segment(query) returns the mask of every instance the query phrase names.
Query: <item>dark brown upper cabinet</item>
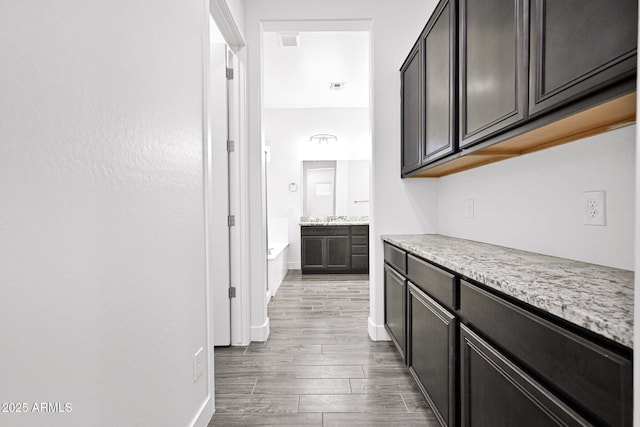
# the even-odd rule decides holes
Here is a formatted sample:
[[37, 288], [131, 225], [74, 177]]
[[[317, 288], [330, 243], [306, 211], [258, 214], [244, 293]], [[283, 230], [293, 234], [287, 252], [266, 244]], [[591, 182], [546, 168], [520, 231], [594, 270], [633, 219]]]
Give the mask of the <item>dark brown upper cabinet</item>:
[[561, 1], [531, 0], [530, 86], [529, 110], [531, 115], [539, 114], [566, 103], [590, 94], [620, 80], [635, 76], [636, 62], [638, 1], [634, 0], [566, 0]]
[[456, 1], [443, 1], [437, 7], [422, 34], [421, 38], [424, 61], [423, 85], [424, 89], [424, 134], [422, 150], [422, 163], [424, 164], [451, 153], [456, 149], [455, 124], [455, 113], [454, 109], [456, 93], [456, 59], [455, 55], [456, 35]]
[[411, 52], [401, 68], [402, 96], [402, 174], [404, 175], [430, 162], [443, 157], [455, 151], [457, 147], [455, 112], [456, 88], [457, 77], [455, 48], [456, 44], [456, 1], [442, 0], [436, 8]]
[[460, 148], [465, 147], [498, 132], [523, 120], [526, 116], [527, 83], [526, 28], [526, 12], [524, 0], [460, 0], [460, 42], [459, 47], [460, 69], [460, 102], [459, 106]]
[[422, 85], [421, 81], [422, 67], [421, 45], [419, 42], [413, 49], [409, 56], [406, 60], [401, 69], [401, 94], [402, 92], [401, 103], [402, 127], [401, 126], [402, 150], [402, 173], [403, 175], [421, 166], [422, 151], [421, 150], [423, 138], [422, 103]]
[[629, 125], [636, 121], [636, 87], [638, 11], [638, 0], [441, 0], [402, 67], [402, 177], [439, 177], [566, 143]]

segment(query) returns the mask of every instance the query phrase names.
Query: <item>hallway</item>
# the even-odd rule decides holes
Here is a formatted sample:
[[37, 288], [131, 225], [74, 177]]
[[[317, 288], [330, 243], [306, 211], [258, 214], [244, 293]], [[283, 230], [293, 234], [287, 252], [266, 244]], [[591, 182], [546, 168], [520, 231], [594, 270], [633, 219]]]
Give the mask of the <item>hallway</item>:
[[271, 324], [271, 335], [266, 343], [252, 343], [246, 347], [215, 348], [216, 411], [210, 426], [218, 427], [259, 425], [264, 426], [437, 426], [437, 422], [427, 404], [391, 342], [372, 342], [367, 333], [367, 320], [369, 312], [369, 287], [368, 276], [322, 275], [302, 276], [299, 271], [290, 271], [268, 307]]

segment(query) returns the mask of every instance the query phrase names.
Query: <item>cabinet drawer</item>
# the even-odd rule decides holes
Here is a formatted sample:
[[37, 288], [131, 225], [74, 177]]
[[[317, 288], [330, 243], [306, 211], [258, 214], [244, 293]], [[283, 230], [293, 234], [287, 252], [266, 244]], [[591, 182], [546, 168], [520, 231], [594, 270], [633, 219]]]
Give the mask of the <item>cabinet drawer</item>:
[[367, 272], [368, 274], [369, 268], [369, 259], [368, 255], [357, 254], [351, 256], [351, 266], [352, 270], [362, 272]]
[[351, 241], [353, 245], [367, 245], [368, 243], [368, 236], [358, 235], [352, 235]]
[[630, 426], [632, 421], [632, 365], [631, 361], [553, 323], [485, 291], [465, 281], [460, 282], [460, 311], [463, 321], [482, 333], [503, 349], [517, 361], [541, 378], [552, 388], [576, 403], [586, 413], [598, 420], [600, 424], [616, 426]]
[[584, 426], [591, 425], [579, 415], [513, 363], [500, 352], [462, 324], [460, 328], [461, 418], [461, 426], [520, 426], [525, 427], [566, 426]]
[[303, 236], [349, 236], [349, 226], [302, 226], [301, 232]]
[[368, 246], [364, 245], [352, 245], [351, 250], [353, 255], [354, 254], [359, 254], [361, 255], [368, 254]]
[[353, 225], [351, 231], [352, 235], [368, 235], [368, 225]]
[[455, 309], [455, 292], [456, 288], [455, 283], [455, 276], [420, 259], [412, 255], [408, 255], [407, 260], [407, 276], [411, 282], [428, 294], [450, 309]]
[[386, 262], [394, 267], [395, 269], [404, 274], [406, 274], [407, 268], [407, 256], [406, 252], [391, 245], [385, 242], [384, 245], [384, 258]]

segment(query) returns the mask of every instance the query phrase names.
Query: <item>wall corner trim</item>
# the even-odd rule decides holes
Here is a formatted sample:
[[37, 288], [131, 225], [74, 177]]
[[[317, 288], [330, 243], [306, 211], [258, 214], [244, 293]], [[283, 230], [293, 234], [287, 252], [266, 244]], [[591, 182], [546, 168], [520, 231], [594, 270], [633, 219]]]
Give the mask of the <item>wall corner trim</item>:
[[270, 320], [267, 316], [265, 323], [261, 325], [257, 326], [251, 326], [251, 341], [263, 342], [267, 340], [270, 332]]
[[390, 338], [384, 326], [385, 325], [377, 325], [373, 323], [373, 322], [370, 316], [368, 319], [368, 330], [370, 338], [375, 341], [390, 341]]
[[214, 404], [210, 394], [205, 400], [196, 414], [193, 420], [190, 424], [190, 427], [204, 427], [208, 426], [213, 415], [215, 411]]

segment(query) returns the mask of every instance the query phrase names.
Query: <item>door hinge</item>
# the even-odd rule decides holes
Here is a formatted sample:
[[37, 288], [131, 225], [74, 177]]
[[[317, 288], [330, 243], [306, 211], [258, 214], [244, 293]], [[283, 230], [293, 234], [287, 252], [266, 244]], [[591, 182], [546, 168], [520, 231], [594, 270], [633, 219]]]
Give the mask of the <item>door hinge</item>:
[[228, 226], [230, 227], [235, 226], [235, 215], [228, 215]]
[[227, 151], [230, 153], [235, 151], [235, 142], [232, 140], [227, 140]]
[[229, 80], [233, 80], [234, 76], [234, 72], [233, 68], [226, 68], [226, 78]]
[[230, 287], [229, 288], [229, 298], [235, 298], [236, 296], [236, 287], [232, 287], [234, 286]]

